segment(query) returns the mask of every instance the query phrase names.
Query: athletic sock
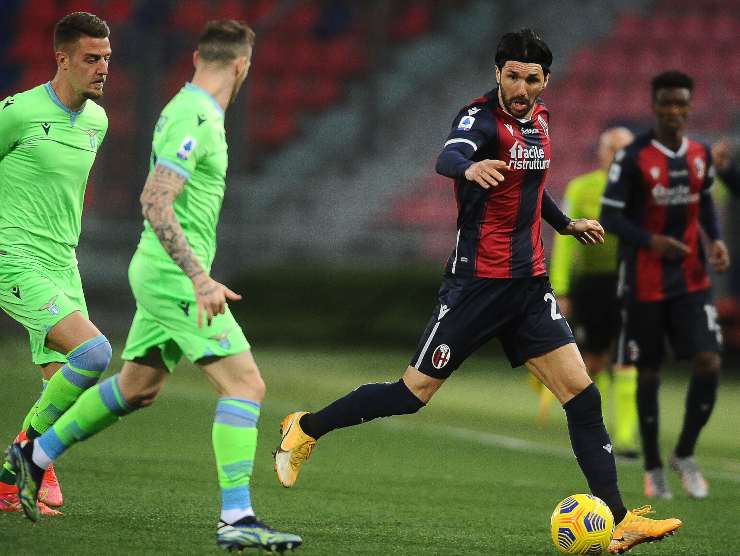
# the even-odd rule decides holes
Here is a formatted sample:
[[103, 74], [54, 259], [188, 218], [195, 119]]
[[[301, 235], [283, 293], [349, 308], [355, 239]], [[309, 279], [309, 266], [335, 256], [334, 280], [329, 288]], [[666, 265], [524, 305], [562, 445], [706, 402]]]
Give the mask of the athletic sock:
[[46, 389], [49, 381], [46, 379], [42, 379], [42, 386], [40, 395], [25, 417], [22, 424], [21, 429], [23, 432], [29, 428], [31, 421], [37, 410], [38, 405], [41, 400]]
[[56, 423], [35, 441], [33, 460], [40, 467], [46, 468], [48, 464], [55, 460], [72, 445], [88, 438], [118, 421], [120, 417], [131, 412], [137, 408], [130, 406], [121, 393], [119, 383], [120, 374], [116, 374], [84, 392], [72, 407], [59, 418]]
[[356, 425], [381, 417], [415, 413], [425, 405], [408, 388], [402, 380], [396, 382], [372, 383], [363, 385], [317, 412], [304, 415], [299, 423], [303, 431], [310, 436], [316, 439], [335, 429]]
[[0, 471], [0, 483], [7, 485], [15, 485], [15, 474], [9, 462], [5, 461]]
[[658, 394], [660, 383], [659, 377], [647, 377], [638, 375], [637, 400], [640, 432], [643, 450], [645, 471], [663, 467], [658, 444], [659, 414]]
[[212, 432], [212, 438], [222, 499], [221, 520], [231, 525], [246, 516], [253, 515], [249, 485], [252, 473], [257, 441], [257, 423], [260, 412], [260, 404], [250, 400], [231, 397], [223, 397], [218, 400]]
[[599, 391], [601, 397], [602, 413], [605, 423], [609, 423], [610, 430], [615, 419], [615, 414], [610, 393], [611, 393], [612, 378], [607, 369], [597, 369], [591, 376], [592, 379]]
[[[8, 485], [15, 485], [15, 474], [9, 462], [5, 461], [0, 469], [0, 483]], [[32, 418], [36, 411], [36, 409], [41, 398], [39, 397], [33, 405], [25, 417], [21, 427], [21, 431], [25, 431], [29, 426]], [[42, 379], [41, 397], [48, 383], [48, 380]]]
[[637, 409], [637, 370], [633, 365], [623, 367], [615, 367], [613, 371], [612, 388], [613, 404], [612, 402], [614, 441], [619, 450], [635, 450], [637, 446], [638, 414]]
[[602, 499], [609, 507], [617, 524], [623, 519], [627, 511], [624, 505], [618, 488], [616, 467], [610, 439], [604, 424], [601, 408], [601, 397], [595, 384], [590, 384], [587, 388], [563, 405], [567, 418], [572, 448], [593, 495]]
[[27, 435], [31, 439], [43, 434], [77, 400], [84, 391], [96, 384], [100, 376], [106, 369], [111, 357], [111, 347], [105, 336], [100, 335], [85, 342], [67, 354], [68, 362], [52, 376], [36, 406], [36, 410], [27, 428]]
[[691, 379], [686, 398], [686, 408], [683, 426], [675, 451], [676, 456], [682, 458], [693, 456], [695, 446], [701, 431], [708, 421], [712, 413], [716, 400], [719, 381], [719, 374], [694, 374]]

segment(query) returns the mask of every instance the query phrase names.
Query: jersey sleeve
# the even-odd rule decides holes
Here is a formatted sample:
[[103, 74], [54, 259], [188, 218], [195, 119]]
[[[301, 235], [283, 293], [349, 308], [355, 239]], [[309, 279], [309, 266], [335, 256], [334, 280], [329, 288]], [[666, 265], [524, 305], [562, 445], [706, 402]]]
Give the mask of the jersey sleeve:
[[712, 195], [712, 189], [716, 180], [715, 168], [712, 160], [711, 149], [705, 145], [707, 161], [707, 169], [700, 197], [700, 205], [699, 218], [701, 226], [709, 238], [714, 241], [722, 238], [721, 237], [719, 222]]
[[624, 242], [640, 247], [645, 247], [649, 245], [652, 236], [647, 231], [633, 223], [625, 216], [624, 211], [634, 193], [634, 189], [640, 185], [640, 172], [633, 152], [623, 149], [615, 155], [609, 170], [607, 187], [602, 199], [601, 222], [608, 231], [614, 233]]
[[21, 136], [22, 129], [21, 122], [21, 110], [17, 105], [13, 96], [4, 99], [0, 104], [0, 161], [15, 147]]
[[[570, 288], [573, 258], [574, 254], [573, 250], [574, 244], [573, 238], [564, 235], [556, 234], [554, 238], [549, 275], [552, 286], [556, 293], [564, 296], [569, 294]], [[564, 207], [567, 212], [573, 216], [573, 190], [572, 183], [568, 185], [564, 198]]]
[[439, 174], [454, 178], [463, 177], [467, 168], [473, 164], [472, 160], [476, 151], [484, 145], [496, 139], [497, 133], [495, 118], [488, 108], [479, 108], [474, 106], [460, 111], [453, 122], [452, 129], [447, 138], [442, 151], [437, 159], [436, 170]]
[[156, 164], [168, 167], [188, 180], [193, 173], [198, 163], [207, 153], [209, 134], [209, 127], [198, 124], [194, 116], [191, 122], [189, 117], [168, 122], [161, 126], [161, 118], [157, 125], [162, 131], [155, 130], [155, 134], [160, 133], [165, 134], [160, 138], [155, 139], [156, 150], [154, 154], [156, 158]]

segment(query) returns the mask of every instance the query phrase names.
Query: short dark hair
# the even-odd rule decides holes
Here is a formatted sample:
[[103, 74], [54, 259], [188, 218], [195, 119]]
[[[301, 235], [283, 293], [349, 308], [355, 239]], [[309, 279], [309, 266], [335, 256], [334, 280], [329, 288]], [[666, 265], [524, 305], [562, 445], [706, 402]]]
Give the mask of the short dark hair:
[[207, 62], [213, 62], [224, 63], [232, 60], [251, 51], [254, 44], [256, 35], [253, 30], [248, 27], [246, 23], [234, 20], [212, 20], [207, 23], [198, 41], [198, 50], [202, 59]]
[[683, 88], [688, 89], [692, 94], [694, 85], [693, 80], [685, 73], [675, 70], [671, 70], [659, 74], [654, 77], [651, 82], [652, 90], [652, 98], [655, 98], [658, 90], [669, 88]]
[[110, 30], [106, 22], [95, 15], [87, 12], [74, 12], [65, 16], [57, 22], [54, 28], [54, 49], [57, 50], [62, 46], [76, 41], [85, 36], [96, 38], [107, 38], [110, 34]]
[[553, 58], [551, 50], [541, 37], [531, 29], [525, 28], [515, 32], [506, 33], [500, 40], [496, 50], [495, 61], [497, 67], [501, 70], [507, 61], [517, 61], [527, 63], [535, 63], [540, 64], [545, 75], [549, 73]]

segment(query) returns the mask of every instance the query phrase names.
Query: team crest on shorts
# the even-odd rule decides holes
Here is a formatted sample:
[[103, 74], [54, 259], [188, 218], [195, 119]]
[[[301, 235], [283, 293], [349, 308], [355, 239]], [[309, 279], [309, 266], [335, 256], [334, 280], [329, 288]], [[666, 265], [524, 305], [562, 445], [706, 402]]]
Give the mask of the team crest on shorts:
[[59, 315], [60, 310], [56, 302], [58, 296], [54, 296], [43, 306], [39, 308], [39, 311], [44, 311], [44, 310], [48, 311], [52, 315]]
[[451, 350], [449, 346], [445, 344], [442, 344], [437, 347], [433, 353], [432, 358], [432, 364], [435, 369], [440, 369], [446, 366], [450, 359], [451, 354]]

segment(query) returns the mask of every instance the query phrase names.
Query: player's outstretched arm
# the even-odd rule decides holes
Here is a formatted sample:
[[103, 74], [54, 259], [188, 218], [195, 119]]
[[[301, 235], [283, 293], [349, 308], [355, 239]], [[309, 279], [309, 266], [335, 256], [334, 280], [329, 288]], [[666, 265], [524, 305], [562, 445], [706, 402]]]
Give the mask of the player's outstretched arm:
[[242, 297], [208, 276], [194, 253], [176, 216], [173, 205], [185, 187], [185, 177], [166, 166], [157, 165], [148, 177], [141, 195], [142, 213], [153, 229], [164, 249], [173, 260], [192, 281], [198, 307], [198, 327], [202, 326], [204, 312], [209, 326], [215, 314], [224, 314], [227, 299], [238, 300]]
[[571, 220], [566, 227], [558, 232], [562, 235], [572, 235], [582, 244], [587, 245], [604, 244], [604, 229], [598, 221], [589, 219], [581, 218], [582, 219]]

